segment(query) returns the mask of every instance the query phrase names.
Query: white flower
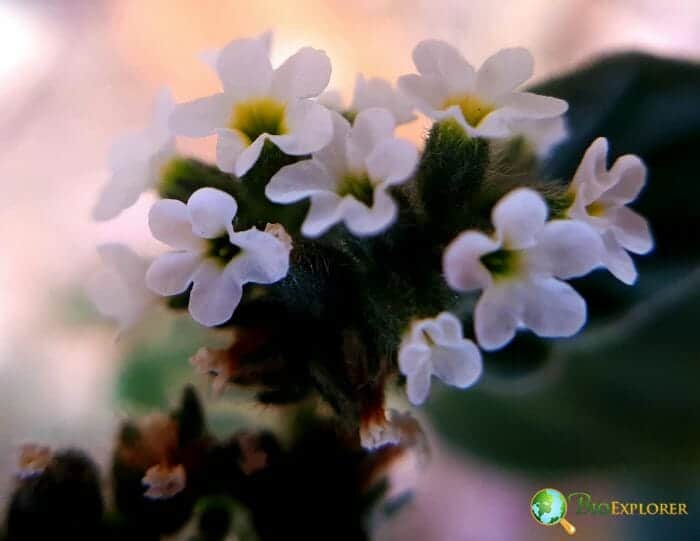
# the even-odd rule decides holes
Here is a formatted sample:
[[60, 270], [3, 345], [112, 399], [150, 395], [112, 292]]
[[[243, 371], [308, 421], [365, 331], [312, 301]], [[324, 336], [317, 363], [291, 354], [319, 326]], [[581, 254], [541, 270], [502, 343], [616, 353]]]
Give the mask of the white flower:
[[180, 464], [172, 467], [164, 464], [159, 464], [148, 469], [142, 480], [142, 484], [147, 487], [144, 496], [150, 499], [168, 499], [173, 497], [182, 491], [186, 485], [186, 472], [184, 466]]
[[220, 170], [242, 176], [255, 164], [265, 143], [268, 139], [288, 155], [303, 155], [319, 150], [329, 141], [332, 131], [329, 113], [324, 107], [309, 98], [318, 96], [327, 85], [331, 70], [330, 61], [324, 52], [310, 47], [302, 48], [276, 69], [272, 68], [265, 38], [235, 40], [221, 50], [216, 59], [216, 67], [224, 92], [177, 105], [170, 119], [170, 126], [175, 133], [192, 137], [218, 136], [216, 156]]
[[266, 195], [270, 200], [280, 203], [290, 203], [310, 197], [311, 205], [302, 227], [303, 234], [310, 237], [319, 236], [337, 223], [343, 222], [354, 235], [372, 235], [381, 232], [393, 222], [397, 213], [397, 205], [387, 192], [388, 187], [402, 183], [413, 173], [417, 162], [417, 149], [407, 141], [393, 138], [395, 123], [392, 115], [384, 109], [368, 109], [358, 115], [352, 127], [340, 114], [332, 112], [334, 135], [328, 146], [312, 155], [312, 159], [286, 166], [273, 176], [266, 188]]
[[193, 193], [186, 205], [180, 201], [167, 199], [159, 201], [151, 208], [149, 223], [153, 236], [177, 250], [160, 256], [152, 263], [146, 274], [146, 282], [149, 288], [160, 295], [168, 296], [183, 293], [193, 284], [190, 295], [189, 310], [194, 320], [206, 326], [219, 325], [230, 319], [242, 296], [242, 286], [249, 282], [268, 284], [278, 281], [287, 274], [289, 263], [289, 247], [272, 235], [253, 228], [240, 232], [234, 232], [232, 223], [237, 211], [237, 204], [234, 198], [224, 192], [211, 188], [202, 188]]
[[156, 95], [152, 125], [142, 132], [125, 136], [113, 145], [109, 158], [111, 177], [100, 193], [97, 203], [93, 210], [93, 218], [100, 221], [111, 219], [135, 203], [143, 192], [154, 187], [161, 178], [162, 170], [176, 154], [175, 139], [169, 130], [168, 120], [174, 106], [170, 92], [164, 88]]
[[491, 237], [479, 231], [466, 231], [459, 235], [445, 250], [443, 268], [447, 282], [454, 289], [464, 291], [483, 290], [474, 312], [475, 333], [481, 347], [488, 350], [500, 348], [510, 341], [518, 328], [528, 328], [538, 335], [545, 337], [561, 337], [573, 335], [580, 330], [586, 320], [586, 307], [583, 299], [572, 287], [557, 278], [565, 279], [584, 275], [600, 264], [602, 245], [599, 235], [587, 224], [571, 220], [555, 220], [545, 223], [548, 210], [543, 198], [533, 190], [522, 188], [510, 192], [499, 201], [491, 213], [495, 232]]
[[472, 137], [503, 138], [513, 135], [512, 122], [524, 119], [544, 119], [562, 115], [568, 107], [564, 100], [516, 90], [533, 75], [533, 60], [531, 54], [524, 48], [503, 49], [486, 60], [477, 72], [455, 48], [442, 41], [426, 40], [418, 44], [413, 51], [413, 60], [420, 75], [412, 74], [400, 77], [399, 86], [427, 116], [435, 120], [454, 119]]
[[333, 90], [325, 92], [319, 96], [318, 101], [327, 107], [341, 113], [349, 113], [352, 117], [367, 109], [374, 108], [384, 108], [393, 114], [397, 124], [404, 124], [415, 119], [411, 102], [399, 89], [394, 89], [388, 81], [380, 78], [373, 78], [367, 79], [361, 74], [357, 74], [352, 101], [349, 107], [344, 107], [340, 93]]
[[409, 331], [402, 341], [399, 352], [399, 369], [407, 377], [407, 394], [411, 404], [418, 405], [425, 401], [429, 393], [431, 382], [431, 376], [435, 375], [445, 383], [460, 388], [465, 388], [473, 384], [482, 373], [482, 361], [480, 352], [472, 341], [464, 338], [460, 321], [449, 312], [443, 312], [435, 318], [417, 320], [412, 323]]
[[158, 297], [147, 288], [145, 278], [149, 262], [124, 245], [116, 243], [99, 245], [97, 249], [103, 263], [108, 267], [91, 278], [87, 285], [87, 293], [90, 299], [101, 314], [116, 321], [119, 328], [119, 332], [123, 332], [137, 325], [143, 318], [147, 310], [154, 305]]
[[624, 155], [617, 159], [609, 171], [606, 166], [608, 149], [608, 141], [604, 138], [598, 138], [588, 148], [576, 172], [570, 187], [574, 200], [567, 212], [568, 217], [586, 222], [599, 232], [604, 244], [602, 263], [616, 277], [623, 282], [630, 285], [636, 281], [637, 273], [633, 260], [627, 252], [638, 254], [645, 254], [653, 248], [653, 239], [646, 220], [625, 205], [635, 200], [644, 186], [646, 179], [646, 169], [642, 161], [635, 155]]

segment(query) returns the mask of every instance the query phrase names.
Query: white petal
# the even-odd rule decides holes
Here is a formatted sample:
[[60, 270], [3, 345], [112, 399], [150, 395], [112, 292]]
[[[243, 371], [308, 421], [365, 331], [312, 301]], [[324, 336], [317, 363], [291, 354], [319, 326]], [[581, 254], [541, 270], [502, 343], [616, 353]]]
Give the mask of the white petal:
[[362, 74], [358, 74], [356, 78], [353, 100], [349, 108], [351, 111], [360, 112], [368, 108], [377, 107], [384, 108], [390, 111], [393, 115], [397, 123], [403, 123], [411, 121], [415, 118], [412, 112], [412, 108], [406, 97], [400, 92], [394, 89], [389, 82], [379, 78], [375, 78], [365, 79]]
[[351, 167], [355, 166], [364, 168], [364, 161], [380, 142], [393, 138], [393, 134], [395, 126], [395, 121], [393, 115], [385, 109], [373, 108], [361, 112], [356, 116], [351, 129], [348, 144], [348, 151]]
[[[585, 206], [597, 199], [610, 185], [607, 179], [607, 164], [608, 142], [605, 138], [599, 137], [587, 148], [572, 181], [572, 186], [577, 190], [577, 199], [581, 199], [580, 203]], [[591, 188], [596, 190], [589, 194]]]
[[343, 99], [341, 93], [337, 90], [334, 89], [325, 91], [318, 96], [317, 101], [319, 103], [325, 107], [333, 111], [342, 112], [344, 108], [344, 104]]
[[378, 144], [369, 155], [366, 160], [367, 171], [371, 179], [376, 182], [386, 182], [389, 184], [397, 184], [402, 182], [412, 175], [418, 162], [418, 154], [417, 150], [413, 144], [405, 140], [399, 139], [386, 139]]
[[268, 284], [278, 281], [285, 277], [289, 268], [289, 246], [271, 234], [252, 228], [242, 232], [235, 232], [230, 235], [231, 242], [243, 250], [227, 264], [227, 271], [236, 276], [238, 282], [242, 285], [249, 282]]
[[632, 155], [624, 155], [617, 159], [610, 171], [610, 176], [617, 180], [617, 183], [604, 193], [604, 199], [607, 201], [613, 201], [621, 205], [626, 204], [635, 200], [643, 188], [646, 181], [646, 167], [639, 157]]
[[421, 405], [427, 398], [430, 390], [431, 380], [431, 372], [429, 366], [426, 365], [423, 369], [416, 372], [407, 377], [407, 382], [406, 389], [408, 398], [411, 403], [415, 405]]
[[330, 116], [332, 123], [332, 128], [333, 132], [331, 140], [321, 149], [313, 154], [313, 158], [321, 162], [331, 175], [335, 178], [340, 178], [346, 174], [349, 170], [347, 160], [347, 143], [351, 127], [349, 122], [340, 114], [334, 111], [330, 111]]
[[165, 88], [161, 88], [155, 95], [153, 107], [153, 117], [152, 124], [158, 132], [165, 134], [169, 134], [169, 119], [174, 109], [175, 105], [172, 95], [169, 89]]
[[402, 374], [409, 376], [423, 369], [430, 356], [430, 348], [424, 344], [409, 341], [401, 345], [398, 357], [399, 367]]
[[149, 265], [147, 261], [125, 245], [117, 243], [108, 243], [97, 246], [97, 250], [101, 259], [105, 265], [114, 270], [127, 287], [134, 291], [143, 291], [145, 288], [145, 274]]
[[383, 231], [395, 221], [398, 210], [397, 206], [393, 199], [386, 192], [385, 187], [380, 185], [375, 188], [373, 196], [373, 206], [369, 208], [351, 197], [345, 197], [342, 204], [345, 224], [354, 235], [361, 236], [374, 235]]
[[526, 92], [519, 92], [509, 95], [502, 103], [502, 109], [514, 118], [542, 119], [559, 116], [565, 113], [568, 109], [568, 105], [566, 101], [557, 98], [539, 95]]
[[568, 284], [554, 278], [537, 278], [522, 286], [525, 299], [523, 314], [523, 324], [541, 337], [566, 337], [571, 336], [579, 331], [586, 321], [586, 304], [582, 297]]
[[519, 47], [502, 49], [487, 59], [479, 69], [476, 78], [476, 92], [482, 97], [495, 99], [514, 90], [530, 78], [533, 74], [534, 60], [531, 53], [527, 49]]
[[437, 40], [426, 40], [421, 42], [414, 48], [413, 55], [414, 62], [419, 72], [424, 75], [431, 75], [439, 77], [443, 82], [448, 95], [458, 94], [471, 91], [475, 81], [475, 73], [473, 68], [463, 57], [459, 51], [447, 43]]
[[436, 76], [422, 76], [414, 74], [410, 74], [399, 77], [398, 84], [401, 91], [411, 99], [422, 112], [432, 118], [435, 110], [440, 109], [445, 100], [449, 97], [448, 92], [441, 80]]
[[469, 340], [462, 340], [460, 344], [455, 346], [440, 346], [433, 348], [431, 357], [433, 368], [433, 374], [440, 378], [444, 383], [460, 388], [465, 388], [473, 384], [480, 377], [482, 370], [482, 361], [480, 351], [473, 342]]
[[169, 252], [158, 257], [150, 266], [146, 274], [146, 284], [149, 289], [158, 294], [164, 296], [175, 295], [184, 292], [192, 281], [192, 277], [199, 266], [201, 261], [199, 254], [188, 252]]
[[619, 245], [612, 232], [607, 232], [603, 237], [605, 248], [603, 262], [607, 269], [618, 279], [627, 285], [631, 285], [635, 283], [638, 275], [634, 262], [628, 253]]
[[268, 136], [264, 134], [257, 137], [257, 138], [253, 143], [242, 150], [236, 160], [233, 173], [239, 178], [244, 176], [256, 163], [264, 146], [265, 141]]
[[492, 221], [496, 229], [497, 234], [502, 238], [503, 246], [509, 249], [522, 249], [534, 244], [536, 236], [541, 232], [548, 214], [547, 206], [542, 196], [533, 190], [526, 188], [520, 188], [510, 192], [497, 203], [492, 212]]
[[112, 270], [105, 270], [89, 278], [86, 287], [88, 297], [102, 315], [116, 321], [121, 332], [133, 327], [141, 320], [146, 310], [153, 300], [152, 294], [140, 295], [138, 291], [136, 293], [127, 286], [116, 272]]
[[150, 173], [147, 163], [139, 162], [115, 171], [111, 178], [102, 189], [92, 213], [93, 219], [100, 221], [109, 220], [117, 216], [124, 210], [134, 204], [150, 183]]
[[272, 81], [271, 94], [285, 101], [290, 101], [300, 98], [309, 98], [317, 96], [325, 89], [329, 82], [331, 71], [331, 62], [324, 51], [308, 47], [304, 47], [290, 57], [280, 66], [275, 70]]
[[317, 193], [312, 196], [309, 210], [301, 229], [303, 234], [308, 237], [316, 237], [326, 232], [329, 228], [338, 223], [342, 216], [341, 204], [343, 200], [334, 193]]
[[220, 170], [232, 174], [235, 170], [235, 165], [240, 155], [248, 146], [244, 140], [238, 132], [233, 130], [223, 128], [215, 130], [217, 134], [216, 159], [216, 163]]
[[266, 197], [272, 201], [280, 203], [288, 203], [295, 202], [320, 192], [333, 191], [335, 183], [326, 170], [316, 159], [303, 161], [283, 167], [270, 180], [265, 189]]
[[215, 133], [216, 129], [226, 127], [230, 118], [233, 100], [224, 94], [220, 93], [176, 105], [170, 117], [170, 129], [176, 134], [191, 137], [205, 137]]
[[230, 319], [242, 296], [242, 288], [234, 274], [226, 271], [215, 261], [209, 260], [202, 263], [193, 277], [194, 284], [190, 294], [189, 311], [193, 319], [204, 326], [214, 326], [224, 323]]
[[523, 305], [517, 286], [504, 287], [492, 286], [484, 290], [475, 308], [474, 315], [474, 323], [475, 333], [479, 344], [483, 350], [494, 350], [502, 347], [512, 340], [515, 335], [518, 326]]
[[445, 344], [458, 344], [463, 338], [463, 332], [462, 325], [458, 318], [449, 312], [441, 312], [435, 320], [440, 331], [441, 335], [441, 342]]
[[240, 39], [231, 42], [221, 50], [217, 60], [217, 71], [227, 94], [234, 96], [236, 100], [243, 100], [255, 96], [264, 96], [268, 94], [273, 77], [273, 71], [270, 63], [268, 48], [264, 41], [260, 39]]
[[569, 220], [555, 220], [547, 223], [537, 238], [537, 246], [533, 249], [528, 251], [528, 257], [534, 267], [564, 279], [583, 276], [602, 263], [603, 245], [599, 235], [594, 229], [584, 222]]
[[467, 291], [486, 288], [490, 285], [492, 280], [489, 272], [479, 259], [484, 255], [500, 249], [500, 244], [482, 233], [475, 231], [468, 231], [461, 234], [449, 244], [444, 253], [443, 260], [443, 271], [448, 285], [454, 289], [462, 291]]
[[207, 187], [196, 190], [189, 198], [187, 205], [190, 215], [193, 232], [200, 237], [207, 239], [212, 239], [233, 231], [232, 223], [237, 211], [237, 204], [235, 199], [229, 194], [217, 189]]
[[155, 203], [149, 213], [149, 226], [154, 237], [174, 248], [185, 250], [198, 251], [202, 248], [204, 241], [193, 233], [189, 212], [186, 205], [179, 201], [171, 199], [163, 199]]
[[321, 149], [330, 141], [333, 134], [333, 127], [330, 115], [330, 111], [314, 101], [308, 100], [300, 100], [288, 106], [287, 111], [287, 122], [289, 129], [289, 134], [269, 136], [270, 140], [288, 155], [302, 155], [312, 153]]
[[634, 211], [626, 207], [621, 207], [616, 210], [614, 219], [611, 229], [617, 241], [626, 249], [637, 254], [644, 254], [649, 252], [653, 247], [653, 239], [647, 222], [644, 218]]
[[524, 119], [511, 122], [511, 128], [514, 134], [523, 136], [534, 148], [538, 156], [543, 157], [549, 155], [552, 149], [567, 138], [568, 132], [565, 117], [561, 116], [557, 117], [544, 119]]

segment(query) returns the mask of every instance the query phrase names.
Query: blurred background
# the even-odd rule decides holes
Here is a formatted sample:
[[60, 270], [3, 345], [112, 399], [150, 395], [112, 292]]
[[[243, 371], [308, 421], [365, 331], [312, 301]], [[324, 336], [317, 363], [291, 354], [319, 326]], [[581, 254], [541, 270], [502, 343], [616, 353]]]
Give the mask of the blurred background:
[[[149, 238], [145, 218], [151, 201], [147, 196], [113, 222], [95, 225], [89, 217], [97, 192], [107, 178], [106, 157], [111, 141], [123, 132], [137, 129], [148, 120], [153, 93], [162, 85], [170, 86], [179, 102], [216, 90], [215, 74], [197, 58], [200, 52], [221, 46], [231, 39], [274, 30], [273, 63], [278, 63], [304, 44], [326, 49], [334, 65], [331, 86], [350, 96], [356, 72], [392, 79], [412, 71], [411, 50], [421, 38], [443, 38], [460, 48], [475, 65], [500, 48], [524, 45], [535, 54], [537, 80], [560, 74], [602, 53], [636, 50], [691, 60], [700, 60], [700, 4], [693, 0], [501, 0], [293, 0], [177, 0], [0, 0], [0, 353], [0, 505], [8, 490], [17, 445], [27, 441], [88, 447], [102, 464], [107, 462], [115, 425], [124, 415], [166, 405], [177, 396], [179, 383], [193, 378], [185, 361], [197, 341], [213, 339], [185, 322], [158, 316], [141, 332], [115, 342], [115, 329], [97, 318], [82, 294], [85, 282], [98, 267], [95, 245], [107, 241], [126, 242], [145, 255], [159, 250]], [[531, 521], [528, 505], [532, 493], [545, 486], [593, 493], [595, 500], [688, 501], [692, 516], [687, 519], [616, 519], [609, 517], [568, 517], [579, 527], [579, 539], [657, 539], [671, 531], [670, 539], [699, 539], [698, 504], [697, 471], [665, 472], [664, 457], [659, 455], [654, 473], [643, 474], [620, 453], [619, 460], [592, 460], [584, 464], [554, 459], [549, 469], [545, 449], [536, 450], [543, 459], [520, 464], [501, 450], [490, 453], [487, 445], [471, 440], [461, 421], [486, 402], [453, 406], [450, 393], [438, 394], [428, 411], [443, 418], [435, 424], [446, 437], [435, 436], [434, 461], [420, 479], [413, 504], [400, 517], [379, 529], [381, 539], [460, 540], [558, 539], [564, 534], [557, 528], [543, 528]], [[544, 367], [507, 385], [487, 379], [484, 392], [520, 394], [556, 383], [561, 367]], [[677, 433], [692, 460], [700, 457], [697, 410], [681, 402], [674, 411], [688, 414]], [[616, 456], [615, 426], [585, 453]], [[676, 352], [672, 347], [647, 375], [660, 387]], [[211, 142], [184, 141], [183, 149], [210, 157]], [[403, 132], [418, 142], [426, 124], [420, 119]], [[563, 396], [596, 392], [592, 386], [583, 391], [564, 388]], [[698, 379], [684, 379], [690, 393], [696, 392]], [[697, 349], [687, 354], [689, 363], [700, 363]], [[584, 430], [572, 414], [570, 431]], [[665, 400], [671, 400], [676, 390], [671, 382]], [[500, 427], [491, 425], [497, 443]], [[445, 415], [459, 426], [446, 426]], [[640, 383], [635, 392], [648, 392]], [[635, 379], [634, 371], [621, 377]]]

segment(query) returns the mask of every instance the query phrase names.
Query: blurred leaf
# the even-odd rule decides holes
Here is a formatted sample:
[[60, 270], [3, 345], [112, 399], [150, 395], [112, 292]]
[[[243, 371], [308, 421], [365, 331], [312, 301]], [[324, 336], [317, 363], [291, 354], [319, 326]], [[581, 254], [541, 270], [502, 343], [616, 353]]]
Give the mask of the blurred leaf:
[[700, 190], [696, 168], [696, 150], [700, 144], [700, 66], [638, 54], [626, 54], [601, 60], [582, 70], [538, 86], [534, 91], [568, 100], [571, 138], [557, 149], [545, 167], [547, 177], [569, 181], [586, 148], [597, 135], [610, 138], [612, 159], [627, 152], [640, 155], [650, 168], [647, 188], [635, 207], [648, 218], [654, 230], [657, 247], [651, 255], [637, 259], [641, 280], [633, 287], [624, 286], [603, 270], [573, 283], [589, 301], [590, 328], [575, 339], [553, 342], [546, 368], [534, 390], [516, 378], [509, 383], [512, 393], [503, 393], [503, 366], [516, 361], [504, 353], [494, 367], [488, 357], [486, 375], [480, 386], [467, 392], [449, 390], [435, 395], [428, 406], [437, 427], [452, 442], [492, 460], [527, 469], [552, 470], [623, 467], [640, 470], [674, 468], [681, 476], [700, 465], [700, 444], [695, 426], [700, 415], [700, 393], [696, 390], [700, 372], [700, 344], [694, 334], [700, 315], [700, 220], [697, 212]]

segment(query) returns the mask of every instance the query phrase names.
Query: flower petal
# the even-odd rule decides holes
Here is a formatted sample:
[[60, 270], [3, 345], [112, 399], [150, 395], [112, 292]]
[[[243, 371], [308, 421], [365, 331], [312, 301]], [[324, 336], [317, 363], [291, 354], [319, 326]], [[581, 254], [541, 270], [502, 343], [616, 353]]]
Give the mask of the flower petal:
[[430, 349], [427, 345], [410, 341], [402, 344], [398, 356], [399, 368], [402, 374], [409, 376], [423, 369], [430, 356]]
[[547, 274], [552, 274], [560, 278], [567, 279], [582, 276], [586, 274], [602, 263], [603, 244], [598, 233], [590, 226], [584, 222], [569, 220], [554, 220], [547, 223], [537, 238], [537, 246], [528, 252], [528, 258], [534, 267], [543, 271]]
[[419, 72], [423, 75], [437, 76], [443, 83], [448, 95], [458, 94], [471, 91], [475, 82], [475, 72], [473, 67], [468, 63], [457, 49], [442, 41], [430, 39], [421, 42], [413, 49], [413, 60]]
[[330, 114], [333, 132], [331, 140], [320, 150], [314, 153], [313, 158], [322, 163], [332, 177], [336, 178], [341, 178], [349, 171], [347, 159], [347, 142], [351, 127], [349, 122], [340, 114], [332, 110]]
[[351, 129], [348, 144], [348, 151], [351, 168], [353, 166], [364, 169], [364, 161], [379, 143], [388, 139], [392, 139], [395, 127], [395, 121], [393, 116], [387, 109], [371, 108], [361, 112], [356, 116]]
[[214, 134], [216, 129], [226, 127], [231, 113], [232, 99], [227, 95], [220, 93], [176, 105], [170, 117], [169, 125], [173, 133], [190, 137], [204, 137]]
[[631, 285], [636, 282], [638, 274], [634, 262], [630, 256], [617, 241], [610, 230], [603, 235], [605, 250], [603, 257], [603, 263], [610, 272], [618, 279], [627, 285]]
[[237, 101], [246, 99], [255, 96], [263, 96], [268, 95], [273, 77], [273, 70], [269, 58], [268, 48], [264, 39], [241, 39], [232, 41], [220, 51], [217, 61], [216, 68], [226, 93], [234, 97]]
[[399, 77], [398, 81], [398, 86], [401, 91], [411, 99], [422, 112], [432, 118], [435, 110], [440, 109], [445, 100], [449, 97], [447, 90], [441, 80], [436, 76], [410, 74]]
[[239, 132], [225, 128], [215, 130], [217, 134], [216, 157], [216, 163], [220, 170], [232, 174], [235, 170], [235, 165], [240, 155], [247, 147], [246, 143], [239, 133]]
[[531, 53], [524, 47], [502, 49], [491, 56], [481, 65], [476, 75], [476, 91], [479, 96], [495, 99], [514, 90], [530, 78], [533, 74], [534, 60]]
[[616, 184], [606, 191], [603, 196], [606, 201], [613, 201], [621, 206], [635, 200], [644, 186], [646, 181], [646, 167], [640, 158], [635, 155], [624, 155], [617, 159], [610, 171], [610, 176], [617, 180]]
[[146, 285], [152, 291], [163, 296], [169, 296], [182, 293], [187, 290], [194, 274], [199, 266], [201, 261], [199, 254], [188, 252], [169, 252], [160, 256], [151, 264], [146, 273]]
[[330, 60], [324, 51], [310, 47], [304, 47], [290, 57], [280, 66], [275, 71], [272, 79], [271, 94], [285, 101], [291, 101], [295, 99], [315, 97], [322, 93], [328, 84], [331, 72], [331, 65]]
[[613, 233], [616, 239], [625, 249], [637, 254], [643, 254], [647, 253], [653, 248], [654, 244], [650, 229], [646, 220], [636, 212], [626, 207], [621, 207], [615, 211], [615, 217], [611, 227]]
[[318, 193], [311, 196], [311, 202], [309, 210], [301, 229], [303, 234], [308, 237], [317, 237], [324, 233], [331, 227], [340, 221], [342, 214], [341, 204], [343, 200], [339, 196], [334, 193]]
[[398, 209], [394, 200], [387, 194], [384, 186], [380, 185], [375, 188], [373, 198], [373, 204], [370, 209], [352, 197], [345, 197], [341, 205], [343, 210], [344, 221], [349, 230], [355, 235], [360, 236], [374, 235], [383, 231], [395, 221], [397, 215]]
[[97, 250], [99, 255], [104, 264], [115, 271], [127, 287], [135, 291], [142, 291], [145, 287], [145, 274], [149, 265], [147, 261], [125, 245], [117, 243], [108, 243], [97, 246]]
[[202, 249], [204, 241], [193, 233], [189, 212], [186, 205], [180, 201], [169, 199], [163, 199], [155, 203], [149, 213], [149, 226], [154, 237], [174, 248], [183, 250], [198, 251]]
[[492, 212], [492, 221], [496, 229], [497, 234], [502, 238], [503, 246], [508, 249], [522, 249], [533, 245], [537, 235], [541, 232], [548, 214], [547, 206], [541, 195], [533, 190], [526, 188], [520, 188], [510, 192], [497, 203]]
[[516, 92], [504, 99], [502, 103], [502, 109], [514, 118], [544, 119], [559, 116], [565, 113], [568, 109], [568, 102], [557, 98], [525, 92]]
[[441, 341], [444, 345], [453, 344], [451, 345], [458, 344], [463, 338], [463, 332], [462, 325], [458, 318], [449, 312], [441, 312], [435, 320], [440, 331], [441, 337]]
[[392, 138], [383, 140], [377, 144], [366, 159], [367, 172], [372, 180], [378, 183], [385, 182], [391, 185], [400, 183], [404, 181], [413, 174], [418, 162], [418, 152], [414, 145], [405, 140]]
[[233, 231], [232, 224], [238, 209], [236, 200], [229, 194], [217, 189], [206, 187], [197, 190], [190, 197], [187, 204], [193, 232], [200, 237], [207, 239], [212, 239]]
[[580, 330], [586, 321], [586, 305], [583, 299], [569, 284], [554, 278], [536, 278], [526, 284], [523, 284], [522, 289], [525, 301], [522, 319], [524, 325], [541, 337], [565, 337], [572, 336]]
[[484, 290], [475, 308], [474, 315], [474, 325], [476, 337], [481, 348], [485, 350], [494, 350], [502, 347], [512, 340], [515, 335], [518, 326], [523, 304], [517, 286], [491, 286]]
[[352, 111], [358, 112], [374, 107], [384, 108], [390, 111], [395, 118], [396, 122], [400, 124], [409, 122], [415, 118], [413, 114], [411, 105], [406, 97], [400, 92], [394, 89], [388, 81], [380, 78], [375, 78], [365, 79], [361, 73], [356, 76], [352, 103], [349, 108]]
[[611, 187], [607, 167], [608, 142], [606, 138], [600, 137], [592, 142], [585, 152], [583, 157], [574, 175], [572, 182], [572, 186], [576, 189], [577, 195], [577, 201], [584, 207], [599, 198], [602, 193]]
[[270, 284], [280, 280], [286, 276], [289, 268], [289, 247], [282, 241], [271, 234], [252, 228], [242, 232], [235, 232], [230, 235], [231, 242], [243, 250], [227, 264], [227, 272], [231, 273], [241, 285], [251, 282], [262, 284]]
[[469, 340], [462, 340], [459, 345], [449, 346], [438, 346], [433, 348], [431, 357], [433, 369], [433, 374], [440, 378], [444, 383], [460, 388], [465, 388], [473, 384], [480, 377], [482, 370], [482, 361], [480, 351], [473, 342]]
[[479, 259], [484, 255], [500, 249], [500, 244], [479, 231], [468, 231], [462, 233], [448, 245], [443, 256], [443, 272], [448, 285], [455, 290], [466, 291], [486, 288], [491, 284], [492, 280], [489, 272]]
[[287, 106], [287, 123], [289, 127], [289, 133], [282, 135], [272, 135], [268, 138], [284, 152], [289, 155], [302, 155], [312, 153], [321, 149], [330, 141], [333, 134], [333, 125], [331, 120], [330, 111], [314, 101], [308, 100], [300, 100]]
[[92, 212], [93, 219], [100, 221], [109, 220], [117, 216], [124, 210], [134, 204], [149, 185], [151, 180], [148, 164], [143, 162], [137, 162], [115, 171], [110, 179], [101, 190], [97, 203]]
[[224, 269], [215, 261], [210, 260], [202, 262], [192, 279], [194, 284], [190, 294], [189, 311], [193, 319], [202, 325], [211, 326], [222, 324], [229, 320], [239, 303], [242, 296], [242, 288], [235, 274]]
[[242, 150], [236, 160], [233, 173], [238, 177], [242, 177], [255, 165], [262, 151], [267, 135], [264, 134], [257, 137], [257, 138], [253, 143]]
[[317, 193], [331, 191], [335, 188], [335, 183], [326, 170], [316, 159], [303, 161], [283, 167], [270, 180], [265, 189], [266, 197], [272, 201], [280, 203], [291, 203], [305, 198]]
[[410, 375], [407, 379], [406, 391], [409, 401], [414, 405], [421, 405], [427, 398], [430, 390], [431, 382], [431, 373], [429, 365], [425, 365], [422, 369]]

